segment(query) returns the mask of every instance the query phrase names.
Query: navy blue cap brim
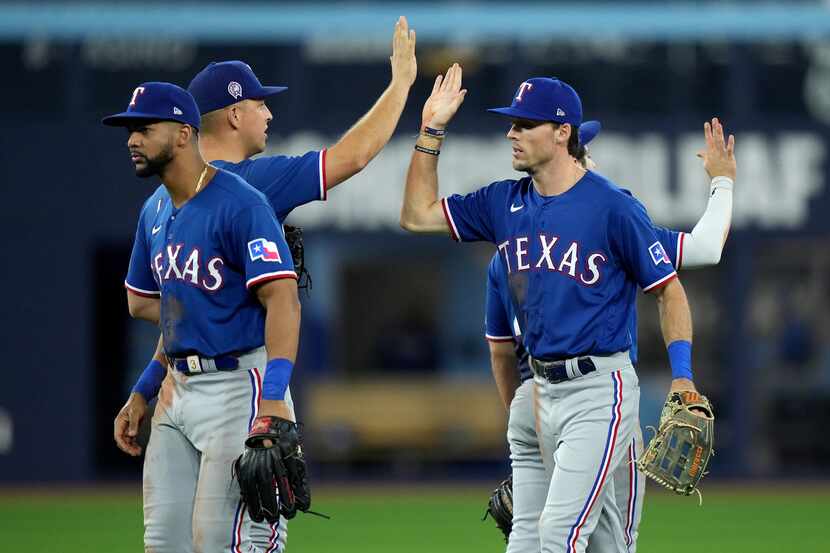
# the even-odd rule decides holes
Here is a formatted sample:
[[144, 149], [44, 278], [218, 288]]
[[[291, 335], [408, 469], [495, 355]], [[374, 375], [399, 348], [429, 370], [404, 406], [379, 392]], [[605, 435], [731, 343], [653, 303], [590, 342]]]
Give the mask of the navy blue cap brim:
[[539, 114], [525, 110], [520, 109], [510, 106], [512, 107], [496, 108], [486, 109], [489, 112], [514, 118], [541, 121], [560, 121], [557, 118]]
[[121, 127], [126, 126], [138, 120], [167, 121], [173, 121], [185, 124], [191, 124], [179, 118], [171, 117], [167, 118], [161, 117], [157, 114], [144, 113], [140, 112], [124, 112], [105, 117], [101, 121], [104, 125], [116, 127]]
[[578, 127], [579, 140], [581, 144], [585, 145], [592, 141], [599, 133], [602, 127], [600, 122], [595, 120], [591, 120], [583, 123]]
[[254, 97], [260, 99], [274, 95], [282, 92], [288, 89], [287, 87], [281, 86], [263, 86], [260, 91], [256, 94], [251, 97]]

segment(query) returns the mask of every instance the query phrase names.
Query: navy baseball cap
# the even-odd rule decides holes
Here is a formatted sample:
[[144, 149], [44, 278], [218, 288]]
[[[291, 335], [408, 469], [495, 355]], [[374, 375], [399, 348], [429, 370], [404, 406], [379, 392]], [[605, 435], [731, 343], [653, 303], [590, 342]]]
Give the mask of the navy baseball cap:
[[562, 123], [569, 123], [578, 127], [582, 122], [582, 108], [581, 101], [576, 91], [568, 84], [555, 78], [545, 77], [539, 77], [526, 80], [518, 88], [510, 107], [488, 109], [487, 111], [515, 118]]
[[241, 61], [211, 62], [194, 77], [188, 86], [188, 90], [194, 97], [202, 115], [217, 110], [246, 99], [263, 99], [269, 96], [285, 91], [288, 87], [278, 86], [263, 86], [258, 79], [249, 65]]
[[583, 145], [586, 145], [598, 135], [601, 129], [601, 123], [595, 120], [591, 120], [582, 123], [578, 129], [579, 142]]
[[103, 118], [102, 123], [109, 126], [121, 127], [126, 126], [136, 119], [175, 121], [187, 124], [199, 130], [200, 115], [196, 102], [190, 93], [182, 88], [171, 83], [161, 82], [146, 82], [135, 88], [126, 111]]

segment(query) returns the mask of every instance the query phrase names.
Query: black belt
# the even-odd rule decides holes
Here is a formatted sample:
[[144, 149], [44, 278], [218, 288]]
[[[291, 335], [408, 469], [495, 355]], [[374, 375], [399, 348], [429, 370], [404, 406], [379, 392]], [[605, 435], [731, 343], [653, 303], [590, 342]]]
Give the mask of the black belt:
[[589, 357], [581, 357], [577, 359], [574, 374], [569, 374], [566, 365], [566, 360], [560, 360], [548, 361], [531, 357], [529, 362], [532, 372], [551, 383], [556, 384], [575, 378], [586, 375], [597, 370], [593, 360]]
[[224, 355], [212, 358], [204, 357], [196, 354], [184, 357], [167, 357], [171, 367], [184, 375], [189, 376], [220, 371], [229, 371], [236, 370], [239, 366], [239, 362], [238, 358], [232, 355]]

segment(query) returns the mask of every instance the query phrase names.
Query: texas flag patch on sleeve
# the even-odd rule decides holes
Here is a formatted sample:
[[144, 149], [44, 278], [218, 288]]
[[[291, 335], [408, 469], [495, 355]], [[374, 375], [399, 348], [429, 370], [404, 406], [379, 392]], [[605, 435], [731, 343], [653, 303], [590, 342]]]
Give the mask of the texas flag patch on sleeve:
[[275, 243], [264, 238], [257, 238], [248, 243], [249, 254], [252, 261], [261, 260], [271, 262], [281, 262], [281, 258], [276, 244]]
[[652, 259], [655, 265], [659, 265], [664, 262], [667, 264], [671, 265], [671, 262], [661, 243], [657, 241], [649, 247], [649, 251]]

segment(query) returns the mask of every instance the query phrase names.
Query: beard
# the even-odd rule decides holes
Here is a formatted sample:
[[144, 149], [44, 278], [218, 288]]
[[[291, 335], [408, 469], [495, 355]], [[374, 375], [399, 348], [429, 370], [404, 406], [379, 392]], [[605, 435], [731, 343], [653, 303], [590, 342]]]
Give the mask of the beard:
[[162, 175], [163, 171], [173, 158], [173, 152], [172, 143], [165, 146], [155, 157], [151, 158], [146, 156], [144, 157], [145, 165], [142, 167], [136, 167], [136, 175], [142, 178], [146, 178], [157, 175]]
[[516, 171], [524, 172], [530, 175], [532, 175], [534, 171], [533, 168], [530, 167], [528, 162], [524, 160], [513, 160], [512, 165], [513, 169]]

